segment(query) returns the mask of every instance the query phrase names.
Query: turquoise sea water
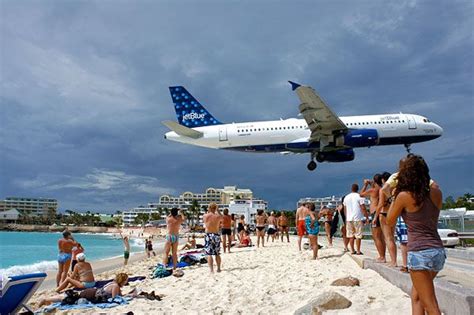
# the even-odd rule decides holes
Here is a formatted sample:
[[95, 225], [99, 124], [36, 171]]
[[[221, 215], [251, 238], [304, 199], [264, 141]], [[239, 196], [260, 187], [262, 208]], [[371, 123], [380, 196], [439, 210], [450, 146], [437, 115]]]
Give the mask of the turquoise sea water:
[[[19, 274], [51, 270], [55, 270], [57, 266], [56, 258], [58, 253], [57, 244], [58, 239], [62, 237], [61, 233], [23, 232], [6, 232], [0, 231], [0, 273], [4, 275]], [[81, 243], [85, 250], [86, 257], [88, 261], [103, 259], [123, 255], [123, 244], [121, 239], [108, 234], [88, 234], [74, 233], [75, 240]], [[130, 243], [132, 252], [143, 251], [143, 241], [140, 239], [132, 239]]]

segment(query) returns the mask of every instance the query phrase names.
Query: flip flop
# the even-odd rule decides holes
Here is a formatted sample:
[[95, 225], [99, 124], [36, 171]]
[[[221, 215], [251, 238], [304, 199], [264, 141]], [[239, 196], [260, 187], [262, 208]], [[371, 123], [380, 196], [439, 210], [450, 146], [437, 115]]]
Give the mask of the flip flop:
[[356, 255], [365, 255], [361, 252], [357, 252], [359, 253], [356, 253]]

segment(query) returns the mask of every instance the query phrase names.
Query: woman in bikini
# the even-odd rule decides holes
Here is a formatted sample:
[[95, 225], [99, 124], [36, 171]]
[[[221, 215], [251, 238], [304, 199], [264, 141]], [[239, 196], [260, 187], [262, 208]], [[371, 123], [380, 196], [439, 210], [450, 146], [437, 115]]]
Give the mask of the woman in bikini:
[[328, 206], [322, 206], [319, 214], [323, 219], [326, 234], [328, 242], [328, 246], [332, 247], [333, 245], [332, 243], [331, 228], [333, 217], [334, 214], [333, 209], [328, 208], [330, 207], [332, 208], [332, 204], [328, 204]]
[[308, 207], [305, 209], [303, 214], [305, 218], [305, 226], [313, 253], [313, 259], [317, 259], [318, 249], [318, 242], [317, 240], [319, 232], [319, 228], [318, 215], [314, 212], [315, 208], [313, 203], [308, 203]]
[[[390, 205], [391, 201], [385, 194], [381, 188], [379, 191], [379, 201], [376, 212], [379, 213], [380, 222], [386, 246], [388, 250], [391, 261], [387, 264], [392, 267], [397, 267], [397, 250], [395, 240], [395, 226], [391, 226], [387, 224], [386, 219], [387, 215]], [[389, 179], [391, 174], [385, 171], [382, 175], [382, 185]]]
[[259, 247], [260, 243], [260, 238], [262, 242], [262, 247], [264, 247], [265, 227], [267, 216], [264, 212], [264, 210], [260, 210], [262, 209], [258, 210], [257, 214], [255, 218], [256, 223], [257, 235], [257, 247]]
[[71, 276], [66, 277], [66, 279], [60, 284], [56, 290], [58, 292], [60, 292], [67, 288], [71, 285], [75, 288], [83, 289], [95, 287], [95, 281], [91, 265], [87, 262], [85, 262], [85, 258], [86, 258], [84, 253], [81, 253], [76, 256], [78, 262], [75, 266]]
[[58, 246], [59, 252], [57, 260], [58, 262], [58, 272], [56, 278], [56, 285], [59, 286], [66, 278], [70, 267], [72, 255], [72, 251], [73, 247], [77, 245], [77, 244], [69, 231], [65, 231], [62, 233], [63, 237], [58, 242]]
[[242, 239], [245, 228], [245, 216], [243, 215], [241, 215], [237, 226], [237, 229], [239, 241]]
[[230, 214], [229, 216], [229, 211], [226, 207], [223, 211], [222, 223], [221, 232], [222, 242], [224, 253], [226, 253], [226, 248], [230, 254], [231, 243], [232, 225], [231, 221], [232, 221]]

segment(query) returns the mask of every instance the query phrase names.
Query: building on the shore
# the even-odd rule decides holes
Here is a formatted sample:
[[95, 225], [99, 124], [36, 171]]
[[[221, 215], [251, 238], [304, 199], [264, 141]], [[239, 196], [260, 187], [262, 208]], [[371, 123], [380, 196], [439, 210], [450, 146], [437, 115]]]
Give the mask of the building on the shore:
[[21, 215], [30, 216], [46, 216], [57, 213], [58, 203], [56, 199], [46, 198], [40, 198], [18, 197], [8, 197], [4, 200], [0, 200], [0, 212], [5, 211], [12, 209], [17, 209]]
[[[202, 224], [202, 216], [207, 210], [209, 204], [216, 203], [221, 211], [225, 208], [230, 208], [233, 202], [238, 200], [243, 201], [252, 201], [249, 203], [243, 203], [236, 207], [249, 215], [242, 213], [250, 218], [250, 214], [255, 214], [258, 208], [268, 209], [268, 202], [264, 200], [254, 198], [252, 190], [248, 189], [241, 189], [236, 186], [224, 186], [224, 188], [207, 188], [204, 193], [195, 193], [187, 191], [178, 196], [166, 195], [160, 196], [158, 203], [150, 203], [146, 206], [141, 206], [128, 210], [124, 210], [122, 213], [123, 225], [134, 225], [135, 219], [139, 214], [148, 214], [151, 219], [152, 214], [157, 214], [162, 217], [168, 213], [169, 209], [176, 208], [189, 210], [196, 201], [199, 206], [198, 222]], [[244, 206], [250, 209], [246, 212], [243, 210]], [[232, 213], [231, 209], [229, 212]]]
[[16, 223], [18, 220], [20, 216], [20, 212], [16, 209], [12, 209], [0, 212], [0, 223]]
[[341, 204], [342, 197], [330, 196], [328, 197], [308, 197], [299, 199], [297, 203], [297, 208], [308, 202], [314, 203], [316, 211], [317, 210], [318, 210], [323, 206], [331, 206], [335, 207], [340, 204]]
[[237, 218], [244, 214], [246, 224], [247, 223], [251, 223], [255, 222], [255, 216], [258, 210], [265, 210], [269, 207], [267, 201], [254, 199], [248, 200], [238, 199], [230, 202], [229, 207], [229, 214], [235, 214]]

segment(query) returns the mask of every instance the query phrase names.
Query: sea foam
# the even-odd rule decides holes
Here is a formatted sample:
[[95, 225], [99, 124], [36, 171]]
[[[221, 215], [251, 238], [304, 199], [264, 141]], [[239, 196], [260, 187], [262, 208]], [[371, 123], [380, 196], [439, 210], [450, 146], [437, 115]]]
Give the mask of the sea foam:
[[0, 269], [0, 274], [4, 277], [26, 274], [42, 272], [57, 270], [57, 261], [43, 261], [29, 265], [18, 265], [3, 269]]

